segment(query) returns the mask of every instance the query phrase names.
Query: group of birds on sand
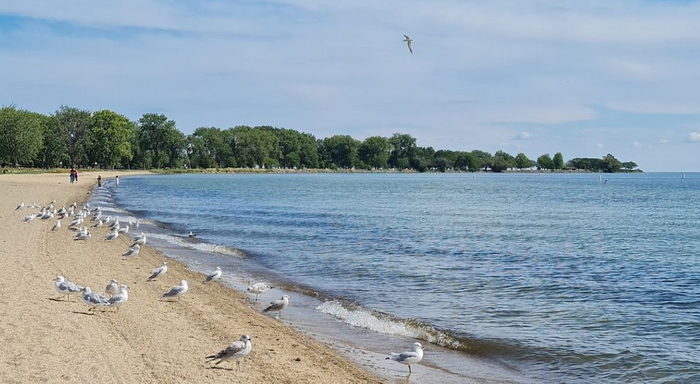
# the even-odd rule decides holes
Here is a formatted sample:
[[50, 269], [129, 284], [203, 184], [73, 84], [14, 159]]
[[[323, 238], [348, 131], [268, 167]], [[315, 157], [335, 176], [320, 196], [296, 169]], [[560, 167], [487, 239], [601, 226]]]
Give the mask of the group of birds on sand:
[[[36, 219], [47, 220], [53, 218], [58, 218], [51, 231], [61, 230], [61, 220], [67, 217], [74, 217], [68, 227], [75, 232], [74, 240], [88, 240], [92, 234], [83, 224], [86, 218], [91, 215], [97, 229], [106, 226], [111, 230], [104, 237], [105, 241], [115, 240], [122, 234], [127, 234], [130, 228], [129, 224], [122, 228], [118, 219], [110, 216], [103, 217], [101, 206], [91, 210], [88, 202], [78, 209], [77, 201], [58, 210], [55, 209], [55, 199], [45, 206], [34, 203], [29, 204], [21, 203], [14, 210], [27, 209], [41, 209], [38, 213], [24, 216], [23, 221], [30, 222]], [[70, 294], [78, 294], [83, 303], [88, 306], [88, 312], [94, 314], [97, 309], [112, 308], [116, 311], [129, 300], [129, 287], [112, 278], [105, 288], [105, 294], [92, 290], [89, 286], [81, 286], [60, 275], [53, 279], [56, 291], [70, 301]], [[247, 356], [252, 351], [252, 337], [243, 334], [238, 340], [216, 354], [205, 357], [210, 361], [216, 361], [216, 366], [224, 361]], [[415, 342], [411, 351], [393, 353], [386, 358], [407, 365], [411, 375], [411, 365], [419, 363], [423, 357], [422, 344]], [[189, 291], [189, 283], [184, 279], [178, 284], [173, 286], [160, 297], [162, 301], [177, 301]], [[290, 303], [289, 295], [283, 295], [280, 299], [271, 302], [262, 312], [277, 312], [277, 316], [281, 318], [282, 312]], [[131, 247], [121, 255], [127, 257], [138, 255], [142, 245], [146, 245], [146, 235], [142, 232], [133, 237]], [[255, 302], [259, 301], [259, 296], [272, 288], [271, 284], [259, 282], [248, 287], [245, 291], [255, 295]], [[161, 266], [154, 268], [146, 281], [154, 281], [168, 272], [168, 263], [164, 260]], [[221, 279], [222, 271], [219, 266], [214, 271], [206, 276], [202, 283], [206, 284]], [[412, 40], [405, 35], [410, 50]], [[136, 221], [134, 225], [137, 229], [140, 223]]]

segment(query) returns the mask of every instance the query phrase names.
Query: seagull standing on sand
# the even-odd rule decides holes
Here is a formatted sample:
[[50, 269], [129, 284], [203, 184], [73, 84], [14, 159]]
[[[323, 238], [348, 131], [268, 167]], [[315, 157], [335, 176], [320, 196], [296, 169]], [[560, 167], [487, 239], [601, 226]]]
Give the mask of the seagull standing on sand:
[[21, 202], [16, 208], [15, 210], [18, 210], [25, 207], [25, 203], [23, 202]]
[[125, 257], [131, 256], [135, 256], [139, 254], [140, 250], [140, 245], [136, 244], [127, 251], [121, 255]]
[[58, 275], [54, 280], [56, 290], [62, 295], [67, 295], [67, 301], [70, 301], [70, 294], [73, 293], [79, 292], [84, 288], [72, 282], [67, 280], [62, 276]]
[[385, 359], [396, 361], [400, 363], [408, 365], [409, 371], [409, 377], [411, 374], [411, 364], [417, 364], [422, 360], [423, 356], [423, 352], [422, 345], [419, 342], [413, 343], [413, 350], [411, 351], [399, 353], [393, 353]]
[[252, 293], [256, 295], [256, 303], [259, 299], [259, 295], [271, 289], [271, 287], [268, 283], [262, 282], [258, 282], [247, 288], [247, 292]]
[[36, 215], [26, 215], [25, 217], [24, 215], [23, 221], [28, 222], [30, 222], [34, 220], [35, 216]]
[[148, 281], [153, 281], [159, 277], [160, 276], [166, 273], [168, 269], [167, 264], [168, 263], [164, 261], [161, 266], [152, 270], [152, 274], [148, 279]]
[[247, 335], [242, 335], [240, 339], [231, 343], [228, 347], [214, 355], [209, 356], [205, 357], [210, 361], [219, 360], [214, 364], [217, 365], [225, 360], [236, 359], [237, 367], [238, 367], [240, 363], [239, 358], [246, 356], [251, 352], [252, 348], [251, 337]]
[[131, 245], [144, 245], [146, 242], [146, 237], [144, 233], [142, 231], [141, 234], [137, 236], [134, 237], [134, 243]]
[[263, 312], [278, 311], [278, 315], [281, 319], [281, 311], [287, 307], [289, 303], [289, 297], [288, 295], [284, 295], [280, 300], [276, 300], [271, 302], [271, 305], [264, 309]]
[[54, 231], [55, 231], [61, 228], [61, 221], [59, 220], [58, 219], [54, 225], [51, 230]]
[[92, 292], [89, 287], [85, 287], [82, 289], [83, 293], [82, 296], [83, 302], [89, 306], [88, 311], [91, 311], [98, 307], [103, 307], [107, 305], [110, 299], [97, 292]]
[[109, 233], [105, 235], [104, 239], [110, 241], [108, 240], [113, 240], [117, 238], [118, 238], [119, 234], [116, 229], [115, 231]]
[[205, 284], [214, 280], [220, 279], [222, 274], [222, 272], [221, 268], [217, 266], [215, 271], [211, 274], [209, 274], [203, 282]]
[[407, 43], [408, 48], [411, 54], [413, 54], [412, 45], [413, 40], [408, 36], [404, 34], [405, 39], [403, 41]]
[[111, 297], [108, 301], [107, 306], [117, 308], [128, 301], [128, 286], [121, 284], [119, 293]]
[[124, 227], [117, 230], [119, 234], [120, 233], [124, 234], [128, 233], [129, 229], [129, 225], [128, 224]]
[[173, 298], [177, 298], [178, 302], [180, 296], [185, 294], [188, 290], [188, 284], [186, 280], [181, 280], [180, 285], [177, 285], [171, 288], [168, 292], [164, 293], [161, 299], [164, 300], [170, 300]]
[[119, 286], [117, 280], [113, 279], [112, 279], [108, 285], [107, 285], [105, 290], [106, 292], [107, 293], [111, 295], [116, 295], [119, 291]]

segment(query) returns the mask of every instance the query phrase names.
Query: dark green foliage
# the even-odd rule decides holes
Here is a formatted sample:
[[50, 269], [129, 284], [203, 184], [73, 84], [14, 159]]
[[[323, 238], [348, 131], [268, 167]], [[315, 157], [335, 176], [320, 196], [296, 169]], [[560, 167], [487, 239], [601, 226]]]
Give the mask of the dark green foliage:
[[[317, 140], [313, 135], [293, 130], [266, 126], [238, 126], [223, 130], [216, 127], [199, 127], [188, 137], [177, 129], [175, 122], [162, 114], [146, 113], [135, 123], [124, 116], [109, 110], [92, 112], [64, 106], [49, 117], [36, 113], [17, 109], [13, 106], [0, 108], [0, 162], [7, 165], [54, 167], [86, 166], [136, 168], [278, 168], [387, 169], [426, 171], [485, 171], [502, 172], [511, 169], [526, 169], [536, 166], [540, 169], [559, 170], [565, 168], [562, 153], [556, 153], [553, 159], [547, 154], [540, 156], [535, 163], [522, 152], [515, 157], [503, 151], [497, 151], [494, 155], [480, 150], [467, 151], [436, 150], [431, 147], [419, 147], [415, 137], [404, 133], [395, 133], [391, 137], [371, 136], [361, 142], [347, 135], [337, 135]], [[567, 162], [567, 168], [601, 172], [631, 171], [638, 166], [633, 162], [622, 163], [609, 153], [603, 158], [576, 158]]]

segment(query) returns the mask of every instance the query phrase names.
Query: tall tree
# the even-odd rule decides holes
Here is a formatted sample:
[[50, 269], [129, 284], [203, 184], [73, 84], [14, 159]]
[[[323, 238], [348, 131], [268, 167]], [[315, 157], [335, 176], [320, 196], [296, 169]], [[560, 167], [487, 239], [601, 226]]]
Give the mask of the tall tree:
[[358, 147], [358, 156], [360, 161], [370, 168], [386, 168], [388, 164], [389, 152], [391, 146], [387, 138], [379, 136], [373, 136], [365, 139]]
[[140, 151], [141, 162], [145, 168], [161, 168], [165, 166], [174, 167], [178, 165], [182, 153], [185, 148], [185, 138], [183, 134], [176, 129], [174, 120], [169, 120], [164, 114], [146, 113], [139, 119], [139, 123], [137, 131], [137, 139]]
[[23, 165], [28, 166], [32, 165], [37, 158], [42, 148], [44, 129], [46, 122], [46, 117], [40, 114], [23, 110], [18, 110], [14, 106], [0, 108], [0, 162], [16, 165]]
[[403, 169], [411, 167], [411, 161], [415, 159], [417, 147], [415, 138], [408, 134], [395, 133], [388, 140], [392, 148], [391, 149], [389, 160], [389, 166], [394, 168]]
[[322, 155], [326, 167], [335, 168], [351, 168], [355, 166], [358, 160], [358, 155], [359, 141], [347, 135], [336, 135], [324, 139], [322, 142]]
[[517, 168], [523, 170], [521, 169], [530, 168], [532, 163], [532, 162], [524, 153], [520, 153], [516, 155], [515, 159], [515, 163]]
[[559, 152], [555, 154], [553, 158], [553, 168], [557, 170], [559, 170], [563, 169], [564, 162], [563, 159], [563, 155], [560, 153], [562, 152]]
[[101, 167], [112, 168], [119, 164], [124, 160], [129, 161], [133, 156], [132, 147], [133, 137], [135, 134], [135, 124], [124, 116], [110, 110], [101, 110], [93, 113], [89, 130], [85, 134], [85, 141], [90, 161]]
[[[88, 164], [88, 160], [85, 145], [85, 134], [89, 129], [91, 125], [91, 114], [89, 111], [67, 106], [62, 106], [50, 117], [49, 128], [54, 135], [62, 135], [64, 140], [68, 158], [66, 166], [79, 166]], [[59, 151], [63, 145], [57, 142], [53, 144], [57, 146]]]
[[537, 165], [538, 169], [547, 169], [549, 170], [554, 169], [554, 164], [549, 154], [545, 154], [540, 156], [537, 160]]
[[501, 172], [508, 169], [516, 166], [516, 162], [514, 157], [507, 153], [499, 149], [494, 155], [492, 159], [492, 163], [491, 167], [493, 172]]

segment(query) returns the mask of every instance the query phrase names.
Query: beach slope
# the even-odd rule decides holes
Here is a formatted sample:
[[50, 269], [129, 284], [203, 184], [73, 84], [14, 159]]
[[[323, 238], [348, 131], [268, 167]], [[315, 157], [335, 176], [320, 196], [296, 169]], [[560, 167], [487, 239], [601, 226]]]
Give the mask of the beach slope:
[[[160, 265], [165, 258], [159, 253], [145, 246], [135, 258], [125, 260], [120, 256], [131, 245], [125, 236], [110, 242], [102, 239], [107, 229], [91, 229], [92, 238], [87, 241], [73, 241], [73, 232], [66, 229], [70, 220], [64, 219], [62, 229], [51, 232], [55, 220], [36, 220], [26, 223], [21, 219], [39, 209], [14, 209], [21, 202], [45, 205], [55, 199], [57, 208], [74, 202], [83, 203], [96, 175], [81, 173], [81, 184], [69, 184], [67, 174], [0, 175], [0, 311], [3, 315], [0, 330], [3, 350], [0, 354], [0, 383], [48, 382], [155, 383], [221, 383], [225, 382], [276, 383], [350, 383], [379, 382], [376, 377], [356, 366], [327, 347], [248, 307], [244, 295], [217, 283], [204, 285], [202, 276], [171, 260], [167, 274], [153, 282], [146, 281], [152, 269]], [[111, 278], [129, 286], [129, 301], [117, 311], [111, 309], [91, 315], [78, 296], [73, 294], [70, 302], [59, 296], [51, 280], [58, 275], [102, 293]], [[251, 335], [253, 352], [242, 361], [238, 370], [235, 362], [224, 362], [217, 366], [205, 361], [206, 356], [215, 354], [243, 334]], [[190, 291], [178, 302], [159, 301], [162, 293], [183, 279], [190, 281]]]

